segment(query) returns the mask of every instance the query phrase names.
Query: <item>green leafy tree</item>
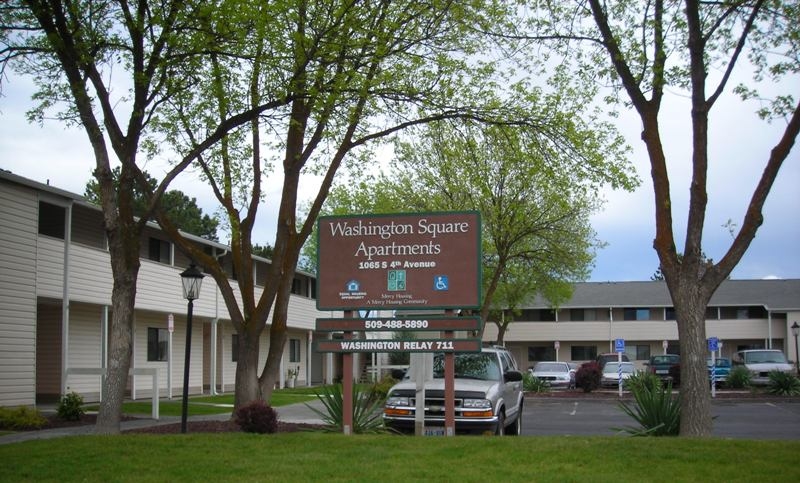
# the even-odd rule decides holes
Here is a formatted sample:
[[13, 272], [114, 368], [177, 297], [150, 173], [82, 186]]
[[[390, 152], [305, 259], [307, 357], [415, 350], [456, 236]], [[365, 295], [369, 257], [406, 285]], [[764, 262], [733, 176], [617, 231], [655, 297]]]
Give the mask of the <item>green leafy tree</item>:
[[[800, 129], [799, 74], [800, 9], [796, 1], [750, 0], [731, 2], [704, 2], [697, 0], [678, 2], [606, 2], [590, 0], [571, 2], [548, 2], [543, 10], [529, 9], [515, 31], [503, 31], [497, 35], [521, 38], [553, 48], [573, 76], [613, 84], [610, 100], [621, 100], [638, 114], [642, 124], [641, 139], [647, 149], [653, 186], [656, 236], [653, 244], [675, 308], [682, 359], [680, 435], [685, 436], [710, 436], [712, 423], [705, 359], [705, 310], [709, 300], [745, 254], [764, 220], [763, 207], [781, 166], [789, 156]], [[705, 263], [702, 240], [705, 229], [709, 164], [715, 161], [709, 141], [710, 115], [723, 96], [732, 92], [759, 101], [758, 116], [784, 120], [783, 129], [774, 140], [774, 146], [760, 155], [764, 168], [756, 184], [740, 222], [727, 224], [733, 240], [717, 263]], [[685, 123], [691, 126], [691, 136], [686, 141], [691, 150], [690, 196], [682, 252], [677, 245], [670, 188], [671, 163], [662, 141], [662, 108], [669, 100], [668, 92], [677, 92], [691, 103]], [[732, 75], [749, 71], [753, 76], [748, 85], [733, 86]], [[769, 84], [771, 101], [760, 91]], [[727, 139], [729, 143], [748, 143], [748, 139]]]
[[[537, 96], [519, 94], [524, 90], [510, 78], [512, 72], [498, 67], [496, 59], [482, 55], [495, 41], [474, 28], [476, 24], [501, 25], [513, 9], [487, 2], [471, 3], [402, 1], [365, 2], [292, 0], [272, 3], [254, 2], [212, 4], [194, 23], [199, 26], [197, 44], [214, 44], [218, 38], [227, 39], [234, 25], [247, 26], [247, 36], [233, 36], [240, 40], [238, 57], [216, 57], [191, 69], [195, 87], [173, 105], [173, 115], [161, 123], [166, 138], [182, 152], [192, 152], [205, 131], [225, 120], [230, 111], [251, 110], [265, 103], [270, 105], [245, 128], [233, 131], [198, 160], [204, 176], [225, 213], [223, 222], [230, 227], [232, 260], [236, 273], [252, 273], [252, 232], [261, 206], [272, 202], [278, 211], [272, 262], [262, 291], [249, 276], [231, 282], [218, 262], [182, 239], [167, 219], [160, 219], [163, 228], [215, 278], [240, 341], [236, 377], [235, 406], [257, 399], [269, 399], [277, 380], [287, 334], [288, 306], [293, 277], [304, 245], [341, 166], [362, 170], [375, 143], [410, 127], [444, 119], [467, 118], [486, 123], [531, 125], [542, 123]], [[301, 181], [310, 179], [317, 188], [303, 216], [298, 214]], [[269, 326], [269, 350], [261, 368], [258, 350], [263, 332]], [[279, 182], [279, 194], [269, 196], [263, 188], [266, 179]]]
[[[41, 122], [51, 119], [83, 128], [95, 156], [94, 176], [97, 181], [105, 231], [107, 235], [113, 281], [107, 370], [97, 422], [97, 432], [118, 434], [132, 353], [134, 303], [139, 267], [140, 235], [148, 218], [161, 218], [159, 201], [173, 179], [205, 150], [222, 140], [225, 134], [263, 111], [264, 106], [239, 112], [227, 110], [223, 121], [208, 126], [193, 144], [193, 149], [180, 154], [169, 149], [172, 144], [164, 137], [162, 111], [182, 102], [182, 98], [195, 89], [197, 80], [191, 73], [213, 56], [224, 57], [237, 39], [247, 39], [248, 24], [227, 25], [226, 35], [200, 45], [197, 40], [210, 38], [198, 28], [198, 19], [203, 18], [215, 7], [215, 3], [178, 0], [146, 2], [75, 0], [11, 0], [0, 4], [0, 72], [12, 71], [31, 77], [39, 90], [33, 95], [37, 103], [29, 112], [29, 120]], [[150, 156], [175, 157], [174, 165], [153, 191], [138, 162], [142, 153]], [[137, 189], [148, 201], [141, 216], [136, 216]], [[116, 180], [111, 170], [112, 159], [121, 165]]]
[[[179, 190], [171, 190], [164, 193], [161, 200], [161, 204], [166, 217], [170, 219], [179, 230], [213, 241], [218, 241], [217, 230], [219, 223], [216, 218], [203, 214], [202, 209], [198, 207], [195, 198], [190, 198]], [[134, 185], [133, 211], [135, 216], [142, 217], [146, 215], [149, 203], [140, 190]], [[87, 183], [84, 194], [85, 198], [92, 203], [100, 205], [100, 187], [96, 179], [90, 179]], [[152, 192], [156, 190], [158, 182], [147, 173], [143, 172], [144, 177]], [[121, 167], [115, 167], [111, 172], [117, 186], [121, 171]]]
[[483, 320], [494, 322], [498, 328], [498, 342], [502, 344], [505, 331], [514, 318], [502, 316], [504, 309], [515, 309], [539, 292], [556, 305], [571, 296], [571, 282], [586, 278], [597, 242], [588, 217], [598, 208], [597, 191], [604, 185], [630, 189], [637, 181], [624, 157], [624, 150], [611, 128], [595, 125], [592, 129], [581, 123], [579, 114], [559, 111], [560, 106], [545, 102], [553, 111], [540, 110], [539, 114], [549, 122], [542, 126], [528, 128], [482, 125], [468, 121], [443, 121], [429, 125], [410, 134], [397, 144], [396, 157], [388, 174], [342, 186], [329, 200], [328, 209], [335, 214], [358, 212], [445, 211], [480, 210], [483, 232], [483, 297], [480, 313]]

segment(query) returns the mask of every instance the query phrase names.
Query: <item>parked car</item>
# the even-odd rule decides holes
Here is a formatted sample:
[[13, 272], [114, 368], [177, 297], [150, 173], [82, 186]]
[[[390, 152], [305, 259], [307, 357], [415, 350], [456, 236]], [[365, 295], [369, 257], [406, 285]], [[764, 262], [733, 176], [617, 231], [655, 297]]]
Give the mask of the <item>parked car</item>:
[[[717, 358], [713, 361], [714, 363], [714, 377], [715, 381], [720, 382], [726, 381], [729, 374], [731, 370], [732, 364], [730, 359], [726, 358]], [[707, 367], [709, 376], [709, 380], [711, 380], [712, 364], [712, 359], [708, 357], [707, 362]]]
[[[510, 353], [503, 347], [484, 347], [480, 353], [454, 353], [455, 377], [455, 430], [457, 434], [470, 433], [503, 435], [508, 434], [517, 435], [521, 433], [524, 398], [522, 383], [522, 375]], [[415, 429], [416, 395], [416, 382], [407, 377], [389, 390], [384, 408], [383, 421], [386, 426], [397, 431], [413, 433]], [[443, 434], [445, 421], [444, 372], [444, 353], [435, 353], [433, 364], [433, 378], [425, 383], [424, 428], [432, 434]], [[414, 374], [410, 368], [409, 374]]]
[[[611, 362], [618, 362], [618, 353], [604, 353], [597, 356], [596, 360], [599, 365], [601, 370], [603, 369], [606, 363]], [[627, 355], [623, 353], [622, 356], [622, 362], [629, 362], [629, 359]]]
[[621, 374], [623, 382], [635, 373], [635, 368], [632, 362], [624, 362], [620, 363], [616, 362], [607, 362], [602, 371], [601, 380], [601, 386], [618, 386], [620, 373], [619, 372], [619, 366], [621, 363]]
[[575, 385], [575, 374], [571, 369], [568, 363], [555, 361], [542, 361], [535, 364], [533, 368], [529, 370], [532, 376], [542, 381], [546, 381], [551, 387], [560, 387], [573, 388]]
[[663, 381], [672, 381], [673, 377], [670, 373], [671, 368], [680, 364], [680, 356], [673, 354], [666, 354], [662, 355], [657, 355], [651, 356], [649, 360], [644, 364], [648, 367], [648, 371], [658, 377]]
[[769, 373], [773, 371], [779, 371], [789, 373], [794, 373], [794, 369], [792, 365], [788, 363], [787, 359], [783, 352], [779, 350], [763, 349], [737, 351], [733, 358], [733, 364], [738, 365], [744, 365], [751, 374], [751, 383], [755, 385], [766, 385], [769, 381]]

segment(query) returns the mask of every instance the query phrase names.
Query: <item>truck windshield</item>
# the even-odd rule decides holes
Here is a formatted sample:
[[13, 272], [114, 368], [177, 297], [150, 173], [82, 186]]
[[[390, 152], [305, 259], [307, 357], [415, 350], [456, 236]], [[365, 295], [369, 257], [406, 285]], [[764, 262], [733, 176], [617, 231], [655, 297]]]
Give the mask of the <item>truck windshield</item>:
[[786, 358], [782, 352], [778, 351], [758, 351], [754, 352], [745, 353], [744, 361], [746, 364], [769, 363], [786, 363]]
[[[455, 374], [455, 378], [460, 378], [484, 380], [501, 380], [501, 372], [496, 359], [492, 354], [484, 353], [476, 354], [468, 353], [466, 354], [455, 354], [454, 360]], [[444, 364], [445, 358], [443, 353], [436, 353], [434, 356], [433, 368], [434, 378], [444, 378]]]

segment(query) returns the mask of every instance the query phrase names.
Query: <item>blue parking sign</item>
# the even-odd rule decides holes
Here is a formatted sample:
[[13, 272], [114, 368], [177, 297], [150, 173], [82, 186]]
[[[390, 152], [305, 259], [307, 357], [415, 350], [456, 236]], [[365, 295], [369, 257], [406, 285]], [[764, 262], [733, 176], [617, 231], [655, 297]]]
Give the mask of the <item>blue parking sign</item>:
[[624, 339], [615, 339], [615, 352], [624, 352], [625, 350], [625, 343]]
[[714, 351], [718, 351], [719, 347], [719, 339], [716, 337], [712, 337], [708, 339], [708, 350], [714, 352]]

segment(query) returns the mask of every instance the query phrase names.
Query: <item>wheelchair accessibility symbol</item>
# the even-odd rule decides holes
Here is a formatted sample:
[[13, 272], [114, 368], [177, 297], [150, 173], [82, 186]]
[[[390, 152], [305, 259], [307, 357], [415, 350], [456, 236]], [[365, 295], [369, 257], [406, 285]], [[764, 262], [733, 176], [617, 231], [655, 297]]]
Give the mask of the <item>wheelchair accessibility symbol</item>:
[[434, 291], [447, 291], [449, 288], [448, 276], [444, 275], [436, 275], [434, 278]]

